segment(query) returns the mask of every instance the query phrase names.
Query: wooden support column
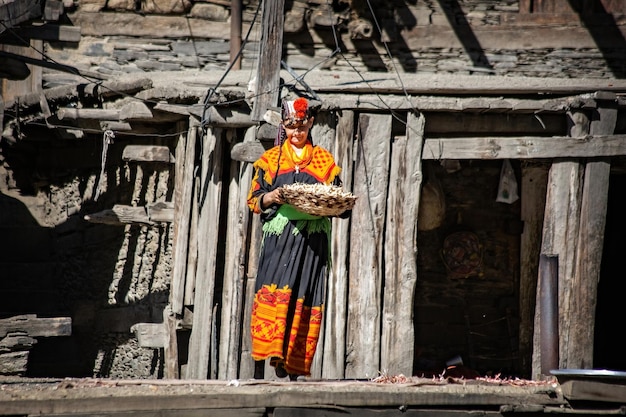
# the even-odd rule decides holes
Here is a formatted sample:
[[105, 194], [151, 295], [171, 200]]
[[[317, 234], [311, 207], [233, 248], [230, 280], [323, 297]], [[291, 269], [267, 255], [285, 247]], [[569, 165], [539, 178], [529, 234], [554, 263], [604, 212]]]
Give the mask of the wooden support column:
[[522, 164], [521, 177], [521, 219], [523, 223], [523, 231], [521, 236], [520, 271], [520, 311], [519, 340], [520, 366], [525, 376], [530, 377], [532, 364], [531, 360], [533, 341], [533, 323], [535, 311], [535, 295], [537, 291], [537, 286], [542, 230], [546, 200], [546, 189], [548, 178], [548, 166], [535, 164]]
[[207, 379], [209, 375], [209, 363], [211, 355], [211, 351], [217, 349], [215, 345], [214, 324], [214, 301], [219, 223], [221, 217], [220, 213], [222, 184], [223, 150], [222, 129], [208, 129], [202, 140], [202, 149], [204, 153], [198, 157], [201, 161], [199, 194], [194, 197], [198, 199], [198, 261], [196, 277], [193, 322], [189, 345], [189, 356], [185, 379]]
[[[422, 163], [421, 158], [425, 121], [423, 114], [408, 113], [405, 136], [394, 138], [392, 146], [387, 216], [386, 220], [384, 292], [381, 350], [381, 369], [392, 375], [412, 375], [414, 355], [414, 331], [413, 314], [415, 287], [417, 279], [417, 253], [418, 213], [422, 180]], [[398, 343], [403, 340], [412, 343]]]
[[358, 197], [352, 213], [351, 226], [351, 235], [362, 237], [357, 241], [351, 241], [350, 263], [346, 363], [346, 378], [372, 378], [377, 376], [380, 369], [381, 318], [383, 302], [383, 255], [384, 231], [391, 149], [392, 116], [387, 114], [360, 114], [355, 159], [355, 172], [354, 193]]
[[[569, 314], [560, 319], [568, 323], [566, 332], [562, 334], [565, 345], [561, 350], [566, 357], [561, 362], [561, 366], [567, 368], [588, 369], [593, 367], [593, 355], [595, 315], [597, 300], [597, 288], [600, 277], [608, 199], [608, 190], [611, 164], [608, 158], [589, 159], [585, 165], [584, 185], [582, 191], [580, 224], [578, 230], [578, 240], [575, 269], [572, 277], [570, 298], [565, 301], [570, 303]], [[589, 134], [594, 135], [613, 135], [617, 118], [616, 96], [612, 93], [599, 92], [595, 94], [599, 105], [592, 114]]]
[[[230, 380], [239, 378], [239, 360], [242, 332], [249, 329], [242, 329], [241, 325], [244, 313], [245, 277], [245, 264], [247, 241], [247, 226], [251, 212], [247, 205], [247, 195], [251, 182], [253, 168], [251, 164], [243, 163], [237, 163], [233, 161], [230, 165], [230, 178], [239, 178], [241, 181], [230, 181], [228, 195], [229, 196], [227, 217], [225, 258], [227, 262], [224, 269], [224, 282], [222, 290], [221, 322], [219, 354], [218, 379]], [[249, 129], [246, 134], [248, 140], [254, 133], [254, 129]], [[236, 130], [231, 130], [229, 133], [233, 142], [236, 134]], [[242, 358], [243, 359], [252, 362], [252, 357]], [[248, 378], [254, 376], [249, 374]]]
[[[555, 159], [552, 164], [548, 176], [548, 180], [542, 237], [541, 254], [557, 255], [559, 260], [558, 283], [559, 318], [569, 317], [569, 303], [564, 300], [569, 300], [571, 288], [568, 282], [574, 272], [578, 229], [580, 221], [580, 206], [584, 168], [577, 159]], [[536, 278], [538, 282], [536, 291], [533, 340], [532, 373], [531, 378], [542, 379], [541, 336], [541, 327], [542, 313], [540, 307], [541, 282]], [[576, 118], [576, 127], [569, 130], [583, 135], [585, 119], [583, 114]], [[559, 336], [560, 353], [560, 367], [563, 367], [563, 347], [567, 344], [562, 333]], [[567, 326], [560, 326], [561, 332], [565, 332]]]
[[[252, 304], [255, 294], [255, 285], [258, 257], [262, 236], [260, 220], [260, 216], [249, 212], [242, 223], [247, 235], [245, 243], [246, 247], [242, 248], [240, 255], [240, 259], [244, 282], [242, 290], [244, 291], [242, 310], [243, 317], [240, 322], [242, 335], [241, 339], [239, 367], [239, 378], [243, 379], [248, 378], [253, 378], [254, 374], [254, 362], [251, 356], [251, 343], [250, 328]], [[253, 165], [245, 162], [240, 165], [240, 173], [241, 191], [248, 191], [250, 186], [253, 174]], [[248, 129], [244, 137], [244, 143], [249, 143], [256, 142], [256, 132], [257, 128], [253, 126]], [[247, 193], [242, 202], [247, 204]], [[243, 209], [249, 210], [246, 204]], [[234, 160], [231, 163], [235, 164]]]
[[[349, 238], [350, 232], [350, 222], [345, 219], [332, 219], [332, 237], [331, 248], [332, 264], [328, 282], [324, 324], [324, 339], [322, 361], [322, 377], [329, 379], [341, 379], [345, 378], [346, 334], [347, 307], [348, 293], [348, 260], [350, 256]], [[341, 177], [345, 190], [352, 190], [353, 152], [354, 122], [354, 111], [343, 111], [336, 127], [333, 151], [336, 163], [342, 168]]]
[[176, 220], [174, 225], [173, 262], [174, 262], [169, 301], [172, 313], [178, 315], [182, 315], [185, 284], [185, 278], [187, 270], [187, 259], [189, 255], [189, 243], [190, 221], [192, 202], [193, 178], [194, 177], [196, 140], [198, 135], [198, 125], [191, 125], [186, 133], [179, 136], [176, 152], [174, 195], [174, 215]]
[[257, 60], [257, 68], [255, 98], [253, 109], [251, 116], [252, 120], [258, 122], [263, 120], [263, 116], [268, 109], [278, 105], [279, 95], [280, 73], [282, 53], [284, 20], [284, 8], [285, 0], [268, 0], [263, 2], [263, 6], [261, 30], [262, 30], [259, 51], [259, 56]]

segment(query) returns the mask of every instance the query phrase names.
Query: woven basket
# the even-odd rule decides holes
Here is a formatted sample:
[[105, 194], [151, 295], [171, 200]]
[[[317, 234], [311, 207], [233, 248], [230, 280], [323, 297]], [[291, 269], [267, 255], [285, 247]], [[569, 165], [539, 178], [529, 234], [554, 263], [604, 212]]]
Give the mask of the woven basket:
[[300, 211], [310, 214], [320, 216], [336, 216], [340, 215], [346, 211], [352, 209], [357, 198], [349, 192], [344, 191], [341, 187], [319, 183], [313, 184], [296, 183], [286, 185], [281, 188], [281, 193], [284, 200], [295, 207]]

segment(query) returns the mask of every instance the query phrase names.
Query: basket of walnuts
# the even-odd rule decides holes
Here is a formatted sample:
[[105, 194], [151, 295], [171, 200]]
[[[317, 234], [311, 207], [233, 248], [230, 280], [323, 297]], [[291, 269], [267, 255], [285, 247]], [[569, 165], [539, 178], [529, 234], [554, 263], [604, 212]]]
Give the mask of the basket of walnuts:
[[298, 183], [281, 186], [281, 195], [286, 202], [301, 211], [312, 215], [321, 216], [338, 216], [354, 207], [357, 197], [338, 186], [319, 183], [312, 184]]

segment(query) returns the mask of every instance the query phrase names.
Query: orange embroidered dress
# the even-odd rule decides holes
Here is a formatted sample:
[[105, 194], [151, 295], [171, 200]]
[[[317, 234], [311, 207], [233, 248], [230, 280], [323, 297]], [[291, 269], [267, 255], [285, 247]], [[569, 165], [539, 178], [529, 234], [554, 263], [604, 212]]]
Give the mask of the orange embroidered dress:
[[283, 185], [296, 182], [311, 183], [341, 184], [338, 176], [340, 170], [329, 151], [307, 142], [300, 157], [296, 157], [289, 142], [285, 141], [283, 145], [276, 146], [264, 153], [254, 164], [255, 170], [247, 202], [252, 211], [261, 215], [263, 227], [263, 239], [259, 261], [251, 319], [252, 355], [254, 360], [271, 359], [272, 366], [282, 361], [286, 371], [291, 374], [308, 376], [317, 345], [322, 321], [325, 281], [330, 260], [329, 251], [330, 219], [301, 213], [289, 205], [274, 205], [261, 211], [259, 199], [263, 194]]

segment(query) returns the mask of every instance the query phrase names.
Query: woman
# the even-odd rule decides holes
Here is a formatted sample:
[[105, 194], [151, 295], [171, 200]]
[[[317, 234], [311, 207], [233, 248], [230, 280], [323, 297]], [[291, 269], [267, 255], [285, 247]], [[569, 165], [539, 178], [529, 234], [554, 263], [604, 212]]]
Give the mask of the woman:
[[[265, 152], [254, 164], [255, 171], [247, 201], [252, 212], [260, 214], [263, 227], [263, 237], [257, 275], [251, 320], [252, 356], [255, 361], [255, 378], [263, 378], [264, 363], [267, 358], [280, 378], [288, 376], [294, 381], [299, 375], [308, 376], [318, 341], [322, 319], [325, 281], [330, 260], [329, 243], [331, 223], [329, 218], [310, 215], [298, 211], [281, 198], [280, 186], [294, 183], [320, 183], [340, 185], [340, 168], [326, 149], [312, 144], [309, 133], [314, 120], [308, 101], [304, 98], [299, 98], [294, 101], [284, 101], [282, 108], [282, 121], [276, 146]], [[339, 217], [347, 217], [350, 213], [345, 213]]]

